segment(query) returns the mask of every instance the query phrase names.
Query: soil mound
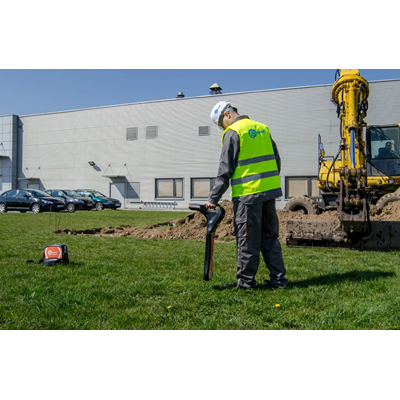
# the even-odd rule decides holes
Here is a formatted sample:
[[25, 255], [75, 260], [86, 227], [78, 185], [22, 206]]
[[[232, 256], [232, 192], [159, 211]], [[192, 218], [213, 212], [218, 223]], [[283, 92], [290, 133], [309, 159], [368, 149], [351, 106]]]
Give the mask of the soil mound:
[[[200, 212], [193, 212], [185, 217], [169, 222], [161, 224], [150, 225], [145, 228], [138, 228], [131, 226], [96, 228], [80, 231], [72, 231], [68, 229], [59, 230], [58, 233], [63, 234], [75, 234], [118, 237], [123, 236], [142, 238], [183, 239], [192, 239], [205, 240], [206, 236], [206, 219]], [[286, 223], [288, 219], [338, 220], [338, 211], [328, 211], [318, 215], [306, 215], [296, 212], [280, 210], [277, 213], [280, 223], [279, 240], [285, 242]], [[215, 239], [218, 241], [234, 241], [233, 216], [233, 203], [225, 199], [221, 204], [225, 211], [225, 216], [216, 231]], [[371, 206], [371, 220], [394, 221], [400, 221], [400, 201], [391, 203], [384, 208]]]

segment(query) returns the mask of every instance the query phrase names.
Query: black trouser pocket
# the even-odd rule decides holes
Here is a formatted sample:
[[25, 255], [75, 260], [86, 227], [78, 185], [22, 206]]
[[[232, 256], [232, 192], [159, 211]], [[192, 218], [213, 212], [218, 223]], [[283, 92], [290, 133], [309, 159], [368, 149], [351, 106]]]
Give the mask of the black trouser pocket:
[[247, 223], [245, 222], [234, 223], [234, 235], [238, 238], [242, 238], [247, 237]]
[[234, 205], [234, 235], [238, 238], [248, 237], [247, 236], [247, 210], [245, 206], [240, 202], [235, 202]]

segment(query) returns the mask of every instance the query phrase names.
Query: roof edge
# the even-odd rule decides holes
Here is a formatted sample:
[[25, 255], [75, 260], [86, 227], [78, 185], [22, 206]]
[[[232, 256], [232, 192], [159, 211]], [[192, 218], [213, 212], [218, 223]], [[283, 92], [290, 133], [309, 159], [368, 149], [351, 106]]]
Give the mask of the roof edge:
[[[179, 98], [166, 99], [145, 101], [141, 102], [127, 103], [112, 105], [101, 106], [67, 110], [43, 113], [23, 115], [18, 117], [31, 117], [35, 116], [57, 114], [99, 109], [117, 107], [129, 106], [143, 104], [147, 104], [163, 102], [176, 101], [183, 101], [196, 99], [201, 98], [211, 98], [236, 95], [251, 93], [270, 92], [288, 90], [292, 90], [314, 88], [321, 87], [332, 86], [332, 84], [320, 84], [316, 85], [293, 87], [283, 88], [267, 89], [239, 92], [225, 93], [213, 95], [195, 96], [191, 97]], [[400, 81], [400, 77], [396, 79], [379, 80], [373, 81], [368, 81], [369, 84], [374, 83], [381, 82]], [[14, 114], [8, 114], [3, 116], [12, 115], [16, 115]]]

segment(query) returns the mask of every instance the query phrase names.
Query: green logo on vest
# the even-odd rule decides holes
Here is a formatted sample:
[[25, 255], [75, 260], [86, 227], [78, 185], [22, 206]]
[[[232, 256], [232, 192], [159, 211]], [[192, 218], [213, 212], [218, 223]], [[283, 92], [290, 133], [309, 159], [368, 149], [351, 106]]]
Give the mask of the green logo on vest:
[[249, 136], [253, 139], [256, 138], [257, 135], [265, 132], [265, 130], [259, 131], [253, 130], [255, 129], [250, 129], [248, 132]]

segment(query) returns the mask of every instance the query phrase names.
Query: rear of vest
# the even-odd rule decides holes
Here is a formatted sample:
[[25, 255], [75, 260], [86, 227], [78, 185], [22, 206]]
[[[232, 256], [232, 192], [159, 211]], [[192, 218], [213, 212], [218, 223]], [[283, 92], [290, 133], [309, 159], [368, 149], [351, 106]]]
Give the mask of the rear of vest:
[[226, 131], [229, 129], [237, 132], [240, 139], [240, 149], [237, 166], [231, 178], [232, 198], [238, 197], [270, 191], [281, 188], [280, 178], [272, 144], [269, 128], [264, 124], [245, 118], [237, 121], [227, 128], [222, 135], [222, 143]]

